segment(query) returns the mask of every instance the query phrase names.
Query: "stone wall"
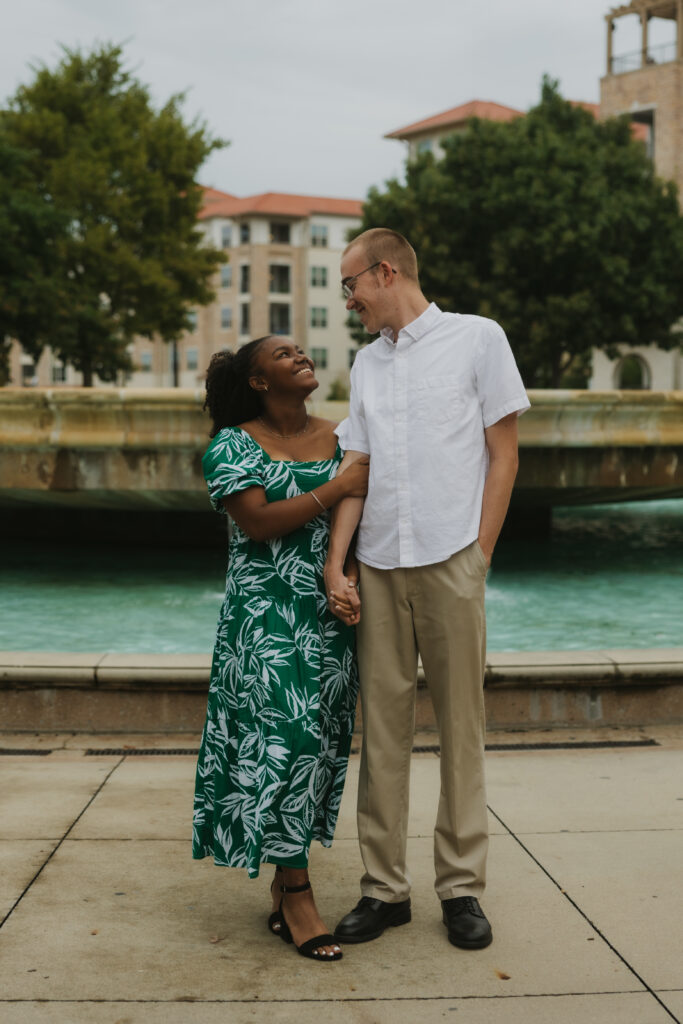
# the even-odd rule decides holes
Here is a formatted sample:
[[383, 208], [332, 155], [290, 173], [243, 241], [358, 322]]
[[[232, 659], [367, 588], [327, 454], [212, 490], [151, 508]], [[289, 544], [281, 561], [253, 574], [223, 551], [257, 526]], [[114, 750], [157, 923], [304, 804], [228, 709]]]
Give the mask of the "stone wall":
[[[200, 510], [207, 509], [206, 491], [200, 460], [209, 440], [210, 421], [202, 409], [203, 393], [188, 389], [6, 389], [0, 390], [0, 507], [23, 505]], [[513, 501], [528, 508], [648, 497], [683, 496], [683, 392], [575, 391], [531, 391], [532, 408], [520, 420], [520, 467]], [[311, 412], [338, 421], [346, 415], [347, 403], [311, 402]]]

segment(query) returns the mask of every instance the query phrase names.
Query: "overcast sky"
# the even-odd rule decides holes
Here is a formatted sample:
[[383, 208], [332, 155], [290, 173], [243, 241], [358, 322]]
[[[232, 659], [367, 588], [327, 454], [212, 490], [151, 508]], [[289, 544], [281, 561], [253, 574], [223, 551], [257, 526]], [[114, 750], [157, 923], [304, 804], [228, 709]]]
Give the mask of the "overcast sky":
[[[124, 43], [128, 64], [160, 105], [173, 93], [187, 90], [186, 117], [203, 116], [214, 135], [230, 140], [230, 146], [212, 156], [199, 175], [204, 183], [241, 196], [267, 191], [364, 198], [369, 187], [401, 173], [405, 144], [381, 138], [385, 133], [473, 99], [492, 100], [524, 110], [537, 101], [544, 71], [559, 79], [565, 97], [598, 101], [600, 76], [605, 73], [605, 14], [613, 4], [599, 0], [317, 0], [105, 0], [18, 0], [4, 7], [0, 49], [0, 97], [4, 103], [20, 83], [30, 80], [32, 63], [57, 64], [61, 46], [89, 49], [97, 42]], [[635, 17], [619, 19], [614, 53], [628, 52], [639, 48], [639, 29]], [[673, 23], [654, 21], [652, 42], [666, 42], [673, 37]]]

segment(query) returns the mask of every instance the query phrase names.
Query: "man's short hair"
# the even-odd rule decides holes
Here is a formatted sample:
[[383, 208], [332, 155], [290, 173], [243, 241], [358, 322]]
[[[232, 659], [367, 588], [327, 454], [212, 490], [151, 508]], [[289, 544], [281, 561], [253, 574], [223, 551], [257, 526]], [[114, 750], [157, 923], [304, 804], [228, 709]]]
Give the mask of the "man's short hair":
[[344, 251], [343, 255], [347, 254], [350, 250], [358, 246], [363, 249], [369, 266], [384, 260], [388, 262], [408, 280], [418, 284], [418, 266], [415, 252], [409, 242], [400, 234], [392, 229], [384, 228], [374, 228], [365, 231], [352, 240]]

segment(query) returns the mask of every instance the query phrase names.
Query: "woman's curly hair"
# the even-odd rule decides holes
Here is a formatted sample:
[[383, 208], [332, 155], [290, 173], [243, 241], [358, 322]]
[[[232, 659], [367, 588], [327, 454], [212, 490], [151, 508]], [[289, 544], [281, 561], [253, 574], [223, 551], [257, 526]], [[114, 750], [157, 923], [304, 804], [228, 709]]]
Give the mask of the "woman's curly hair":
[[256, 418], [262, 412], [262, 401], [260, 393], [251, 388], [248, 382], [254, 371], [254, 362], [259, 346], [271, 336], [265, 336], [250, 342], [243, 346], [235, 353], [225, 350], [215, 353], [210, 360], [206, 375], [206, 395], [203, 408], [209, 412], [213, 422], [210, 437], [214, 437], [222, 428], [235, 426], [243, 422]]

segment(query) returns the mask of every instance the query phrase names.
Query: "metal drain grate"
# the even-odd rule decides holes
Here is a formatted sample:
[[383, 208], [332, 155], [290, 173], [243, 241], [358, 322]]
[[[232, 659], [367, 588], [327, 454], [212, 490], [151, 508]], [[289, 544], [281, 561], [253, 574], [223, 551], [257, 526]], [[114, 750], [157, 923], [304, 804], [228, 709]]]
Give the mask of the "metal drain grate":
[[[412, 753], [440, 753], [440, 746], [436, 744], [434, 745], [426, 745], [412, 746]], [[360, 754], [360, 747], [352, 747], [349, 754]]]
[[164, 749], [144, 748], [101, 748], [99, 749], [86, 749], [85, 756], [176, 756], [180, 755], [197, 756], [200, 749], [186, 748], [168, 748]]
[[38, 749], [0, 748], [0, 756], [45, 756], [51, 754], [53, 750], [44, 748]]
[[513, 750], [517, 751], [538, 750], [600, 749], [646, 747], [658, 746], [660, 745], [655, 739], [642, 739], [644, 740], [620, 741], [613, 740], [597, 741], [568, 741], [564, 742], [514, 743], [486, 744], [486, 751], [498, 751]]
[[[518, 751], [625, 748], [652, 747], [661, 745], [656, 740], [649, 738], [638, 740], [623, 740], [587, 741], [498, 743], [486, 744], [486, 751]], [[94, 749], [85, 750], [85, 756], [197, 756], [200, 750], [191, 748], [108, 748]], [[440, 753], [439, 744], [413, 746], [412, 753]], [[4, 751], [0, 750], [0, 754], [4, 753], [11, 754], [21, 753], [28, 754], [37, 753], [44, 754], [52, 751]], [[352, 747], [350, 754], [360, 754], [360, 747]]]

